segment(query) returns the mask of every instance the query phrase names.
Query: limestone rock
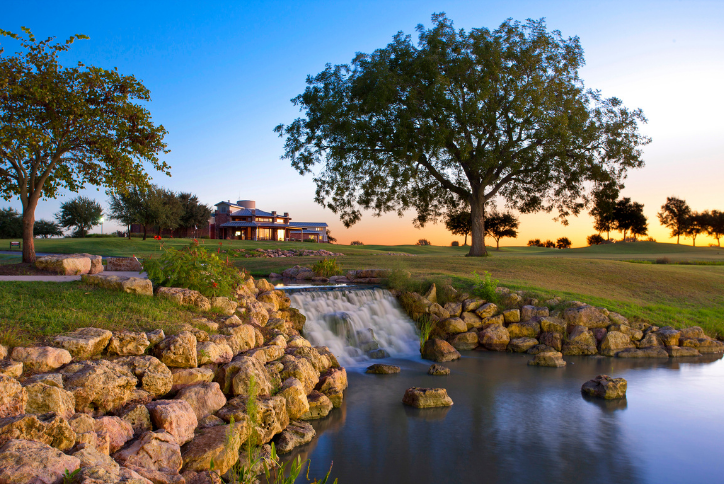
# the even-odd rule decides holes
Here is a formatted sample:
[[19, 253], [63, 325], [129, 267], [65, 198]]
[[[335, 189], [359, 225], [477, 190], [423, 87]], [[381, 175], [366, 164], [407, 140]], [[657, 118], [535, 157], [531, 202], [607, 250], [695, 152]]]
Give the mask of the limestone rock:
[[224, 406], [227, 401], [217, 382], [211, 382], [207, 383], [201, 383], [181, 389], [178, 393], [176, 399], [184, 400], [191, 406], [198, 420], [213, 414]]
[[248, 419], [245, 415], [242, 420], [233, 424], [233, 426], [225, 425], [201, 429], [190, 443], [185, 444], [181, 450], [183, 462], [183, 470], [199, 472], [209, 470], [213, 460], [213, 468], [221, 475], [225, 474], [239, 459], [239, 450], [250, 434]]
[[444, 305], [444, 309], [452, 316], [450, 317], [458, 317], [461, 315], [462, 311], [462, 303], [460, 302], [449, 302]]
[[521, 321], [521, 311], [518, 309], [510, 309], [503, 311], [502, 315], [503, 315], [505, 323], [516, 323]]
[[454, 405], [452, 399], [447, 395], [447, 391], [442, 388], [421, 388], [413, 387], [406, 390], [405, 394], [402, 401], [405, 405], [411, 406], [417, 408], [422, 408], [442, 407]]
[[34, 441], [12, 439], [0, 447], [0, 483], [7, 484], [61, 484], [66, 472], [73, 472], [79, 468], [81, 462], [78, 458], [68, 455], [43, 443]]
[[106, 360], [97, 360], [76, 363], [69, 365], [61, 371], [64, 378], [64, 387], [73, 393], [75, 398], [76, 411], [79, 412], [103, 414], [120, 407], [132, 398], [134, 390], [137, 384], [137, 380], [127, 369]]
[[568, 340], [563, 343], [562, 352], [565, 355], [592, 355], [597, 354], [596, 341], [592, 333], [586, 326], [580, 325], [572, 326], [572, 330], [568, 336]]
[[680, 333], [679, 331], [669, 327], [665, 327], [656, 332], [656, 335], [661, 341], [665, 346], [679, 346]]
[[529, 361], [527, 365], [531, 366], [558, 367], [562, 367], [566, 366], [566, 362], [562, 358], [562, 354], [559, 352], [542, 352], [535, 355], [534, 359]]
[[[317, 372], [322, 373], [326, 371], [333, 366], [333, 362], [329, 355], [320, 353], [316, 348], [304, 346], [293, 349], [289, 353], [299, 358], [299, 357], [307, 359]], [[277, 349], [272, 353], [267, 355], [267, 359], [264, 363], [278, 359], [282, 357], [284, 353]], [[370, 349], [376, 349], [377, 345], [376, 341], [370, 339], [367, 344], [374, 343]], [[266, 348], [279, 348], [277, 347], [263, 347], [259, 350]]]
[[373, 374], [393, 374], [400, 373], [401, 370], [399, 366], [390, 365], [382, 364], [373, 364], [366, 369], [366, 373]]
[[233, 395], [244, 395], [248, 394], [249, 386], [252, 379], [253, 378], [257, 387], [257, 394], [263, 396], [271, 394], [272, 389], [272, 385], [269, 374], [263, 364], [258, 360], [254, 358], [245, 356], [239, 356], [224, 368], [228, 368], [232, 365], [236, 370], [231, 380], [231, 387]]
[[510, 335], [508, 329], [499, 325], [491, 325], [478, 334], [480, 345], [489, 350], [496, 351], [505, 351], [510, 341]]
[[25, 409], [25, 413], [38, 414], [43, 414], [52, 412], [62, 417], [67, 419], [71, 417], [75, 414], [75, 398], [73, 393], [57, 387], [40, 382], [36, 382], [26, 386], [28, 397], [27, 403]]
[[567, 326], [566, 323], [556, 318], [550, 318], [552, 317], [544, 318], [546, 317], [540, 319], [541, 330], [544, 332], [560, 333], [558, 334], [565, 335]]
[[627, 381], [622, 378], [612, 378], [606, 375], [600, 375], [595, 378], [583, 384], [581, 391], [586, 395], [599, 398], [608, 399], [616, 399], [625, 398], [627, 389]]
[[551, 347], [559, 351], [561, 350], [562, 346], [562, 334], [557, 332], [542, 332], [539, 338], [540, 343]]
[[334, 368], [327, 371], [325, 374], [321, 375], [318, 383], [314, 389], [326, 395], [332, 402], [335, 408], [340, 407], [343, 399], [343, 393], [348, 385], [347, 374], [345, 368]]
[[448, 342], [437, 338], [429, 338], [422, 347], [422, 358], [425, 359], [437, 362], [442, 362], [455, 360], [461, 357], [460, 353]]
[[146, 334], [141, 332], [132, 332], [124, 331], [120, 332], [114, 333], [110, 340], [107, 350], [108, 355], [129, 356], [134, 356], [143, 355], [147, 349], [151, 344]]
[[66, 349], [75, 359], [87, 359], [99, 354], [106, 348], [112, 336], [112, 332], [104, 329], [88, 327], [78, 329], [72, 332], [54, 337], [53, 343], [57, 346]]
[[229, 324], [228, 319], [226, 324], [218, 330], [223, 335], [227, 335], [226, 342], [231, 349], [233, 354], [236, 355], [240, 353], [251, 349], [256, 346], [256, 336], [253, 326], [245, 324]]
[[298, 419], [310, 411], [310, 407], [304, 387], [300, 381], [295, 378], [289, 378], [284, 381], [281, 389], [278, 394], [286, 399], [286, 407], [290, 420]]
[[461, 315], [461, 319], [465, 322], [467, 330], [470, 330], [480, 328], [482, 325], [482, 319], [473, 312], [463, 312]]
[[475, 310], [476, 315], [483, 319], [493, 316], [497, 313], [498, 309], [497, 305], [493, 303], [486, 303], [481, 306]]
[[28, 394], [26, 389], [22, 387], [20, 383], [13, 378], [4, 375], [0, 375], [0, 418], [13, 417], [25, 413], [26, 406], [28, 399]]
[[552, 352], [558, 352], [559, 350], [544, 344], [539, 344], [527, 350], [527, 354], [533, 355], [537, 355], [541, 353]]
[[1, 344], [0, 345], [0, 360], [4, 359], [7, 357], [8, 353], [8, 348], [5, 346]]
[[125, 368], [138, 378], [142, 389], [148, 392], [154, 397], [159, 397], [167, 394], [171, 389], [173, 381], [173, 375], [170, 369], [159, 360], [152, 356], [127, 356], [113, 360], [114, 363]]
[[230, 346], [226, 343], [208, 341], [208, 342], [197, 343], [197, 361], [198, 365], [213, 364], [224, 364], [230, 362], [233, 357], [233, 352]]
[[304, 358], [298, 358], [291, 355], [285, 355], [281, 360], [283, 367], [279, 374], [282, 381], [288, 378], [293, 377], [299, 380], [303, 385], [307, 394], [314, 390], [320, 380], [319, 378], [319, 374], [308, 360]]
[[195, 412], [188, 402], [181, 400], [157, 400], [147, 405], [153, 424], [158, 428], [166, 431], [174, 437], [180, 446], [192, 439], [194, 435], [194, 431], [198, 425], [198, 421]]
[[[151, 470], [177, 472], [182, 468], [183, 462], [180, 448], [174, 436], [164, 430], [159, 430], [151, 432], [146, 432], [137, 440], [133, 442], [127, 447], [119, 451], [114, 454], [114, 459], [121, 464], [125, 466], [133, 466]], [[191, 436], [193, 439], [193, 431]]]
[[153, 430], [149, 412], [145, 405], [138, 404], [128, 406], [121, 411], [118, 415], [120, 417], [130, 425], [135, 436], [138, 436], [148, 431]]
[[701, 327], [697, 326], [684, 328], [680, 330], [680, 338], [690, 338], [694, 339], [705, 338], [706, 335]]
[[226, 297], [211, 297], [210, 302], [211, 308], [218, 310], [222, 314], [229, 315], [233, 315], [236, 310], [238, 303]]
[[439, 321], [436, 325], [436, 330], [444, 334], [451, 334], [462, 333], [467, 331], [467, 325], [462, 319], [457, 317], [453, 317]]
[[563, 314], [566, 321], [569, 325], [581, 325], [590, 328], [608, 327], [610, 323], [608, 316], [608, 311], [588, 305], [584, 305], [582, 306], [570, 307], [566, 309]]
[[549, 316], [549, 309], [546, 307], [538, 307], [531, 305], [525, 305], [521, 308], [520, 315], [520, 321], [527, 321], [535, 317], [545, 317]]
[[[284, 397], [278, 395], [271, 397], [257, 397], [257, 410], [256, 421], [259, 423], [251, 429], [256, 443], [263, 444], [269, 442], [274, 436], [282, 431], [289, 423], [289, 418]], [[233, 416], [235, 422], [242, 421], [247, 418], [246, 410], [247, 396], [238, 396], [228, 402], [226, 406], [217, 413], [218, 416], [228, 422], [229, 422]]]
[[124, 420], [115, 416], [106, 416], [95, 420], [95, 427], [94, 429], [97, 434], [104, 434], [108, 436], [109, 442], [109, 449], [110, 453], [116, 452], [118, 450], [128, 441], [132, 439], [134, 434], [132, 426]]
[[280, 454], [289, 453], [295, 448], [311, 441], [316, 434], [316, 432], [311, 424], [301, 421], [292, 421], [279, 435], [276, 447]]
[[629, 348], [616, 352], [614, 356], [621, 358], [668, 358], [669, 355], [665, 349], [660, 346], [649, 346], [651, 347], [635, 348]]
[[692, 357], [701, 356], [701, 353], [697, 349], [688, 347], [670, 346], [665, 348], [665, 350], [659, 347], [659, 349], [665, 352], [668, 356], [673, 357]]
[[156, 296], [162, 298], [171, 300], [178, 304], [194, 306], [204, 311], [208, 311], [211, 307], [209, 300], [199, 292], [194, 290], [180, 288], [166, 287], [159, 287], [156, 291]]
[[158, 329], [145, 333], [152, 347], [156, 345], [160, 342], [165, 339], [165, 332], [161, 329]]
[[173, 384], [171, 389], [171, 393], [175, 393], [185, 387], [200, 383], [209, 382], [214, 379], [214, 371], [210, 368], [203, 367], [205, 368], [173, 369], [171, 371]]
[[430, 375], [437, 376], [442, 376], [449, 375], [450, 373], [450, 369], [442, 365], [434, 364], [432, 364], [429, 368], [427, 373]]
[[185, 331], [177, 335], [169, 336], [155, 346], [155, 353], [157, 358], [167, 366], [177, 368], [192, 368], [197, 367], [197, 340], [191, 332]]
[[10, 360], [2, 360], [0, 363], [0, 375], [1, 375], [13, 378], [18, 378], [22, 375], [23, 369], [23, 363]]
[[531, 348], [538, 344], [538, 340], [532, 338], [526, 337], [512, 338], [507, 346], [507, 350], [511, 352], [522, 353], [527, 352]]
[[18, 347], [14, 348], [11, 354], [11, 359], [23, 363], [25, 371], [32, 372], [49, 372], [71, 362], [72, 358], [68, 350], [44, 346], [38, 347]]
[[324, 394], [315, 390], [307, 396], [307, 402], [309, 405], [309, 410], [298, 418], [301, 420], [314, 420], [326, 417], [334, 407], [331, 400]]
[[447, 340], [456, 350], [461, 351], [469, 351], [475, 349], [479, 345], [479, 341], [477, 332], [473, 331], [468, 331], [470, 332], [459, 333], [452, 336]]
[[631, 340], [631, 338], [623, 333], [616, 331], [608, 331], [600, 346], [600, 354], [607, 356], [613, 356], [618, 352], [628, 348], [635, 348], [635, 346]]
[[36, 258], [35, 266], [39, 269], [47, 271], [54, 272], [60, 275], [76, 275], [87, 274], [91, 271], [92, 263], [91, 259], [83, 254], [55, 254], [57, 255], [43, 256]]
[[517, 323], [513, 323], [509, 324], [507, 328], [511, 339], [524, 337], [531, 338], [537, 338], [540, 332], [540, 325], [537, 321], [533, 320], [529, 320], [523, 322]]
[[12, 439], [30, 440], [44, 443], [60, 450], [68, 450], [75, 444], [76, 434], [65, 419], [54, 414], [50, 413], [42, 415], [22, 415], [0, 419], [0, 445]]
[[698, 346], [696, 347], [701, 354], [719, 354], [724, 352], [724, 343], [715, 340], [707, 337], [705, 338], [698, 338]]

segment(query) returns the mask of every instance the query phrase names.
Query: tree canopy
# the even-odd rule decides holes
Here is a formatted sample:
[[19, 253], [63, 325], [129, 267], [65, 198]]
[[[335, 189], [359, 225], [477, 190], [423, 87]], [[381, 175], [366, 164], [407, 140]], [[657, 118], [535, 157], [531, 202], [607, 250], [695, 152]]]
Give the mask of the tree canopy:
[[61, 204], [60, 211], [56, 214], [56, 218], [60, 226], [66, 228], [75, 227], [74, 237], [85, 237], [88, 231], [93, 227], [100, 224], [103, 213], [103, 207], [96, 201], [86, 197], [79, 196]]
[[622, 232], [624, 243], [628, 232], [635, 236], [633, 237], [647, 235], [648, 231], [648, 227], [647, 220], [643, 212], [644, 205], [637, 202], [633, 202], [630, 198], [625, 197], [615, 203], [613, 214], [613, 223], [612, 228]]
[[60, 64], [58, 56], [69, 49], [75, 40], [88, 38], [82, 35], [73, 36], [63, 43], [55, 42], [53, 37], [43, 40], [36, 39], [28, 28], [23, 27], [24, 37], [1, 29], [0, 35], [19, 41], [22, 50], [13, 56], [0, 56], [0, 181], [0, 195], [6, 199], [19, 197], [23, 207], [23, 262], [33, 262], [35, 258], [33, 235], [35, 209], [41, 197], [55, 198], [63, 188], [75, 193], [87, 185], [104, 186], [116, 191], [124, 191], [133, 186], [146, 184], [149, 178], [144, 168], [145, 162], [155, 169], [168, 174], [170, 167], [159, 159], [159, 154], [167, 152], [163, 139], [167, 130], [153, 123], [149, 112], [142, 103], [150, 101], [150, 91], [133, 76], [82, 64], [66, 68]]
[[197, 196], [191, 193], [181, 192], [176, 196], [179, 200], [182, 210], [179, 220], [179, 227], [190, 229], [190, 228], [207, 225], [212, 212], [210, 207], [204, 204], [200, 203]]
[[610, 231], [614, 229], [615, 221], [614, 212], [619, 192], [619, 187], [615, 184], [608, 183], [595, 188], [592, 195], [593, 201], [592, 207], [589, 214], [594, 218], [594, 229], [600, 234], [606, 231], [608, 240], [610, 240]]
[[712, 210], [709, 216], [707, 224], [707, 234], [716, 239], [717, 241], [717, 245], [721, 247], [720, 240], [723, 235], [724, 237], [724, 212], [717, 210]]
[[461, 210], [459, 211], [449, 211], [445, 217], [445, 226], [452, 234], [457, 235], [464, 236], [464, 245], [467, 245], [467, 238], [472, 229], [471, 214], [469, 210]]
[[686, 218], [682, 235], [692, 238], [692, 245], [695, 246], [696, 238], [699, 235], [706, 232], [710, 222], [710, 214], [707, 210], [703, 212], [693, 212]]
[[17, 238], [22, 237], [22, 219], [20, 213], [10, 207], [6, 208], [0, 209], [0, 238]]
[[679, 244], [681, 235], [686, 235], [685, 232], [688, 218], [693, 212], [685, 200], [674, 197], [667, 197], [666, 203], [661, 207], [661, 211], [657, 214], [661, 225], [665, 226], [670, 229], [670, 233], [671, 237], [677, 237], [677, 244]]
[[487, 217], [485, 226], [486, 234], [496, 240], [496, 250], [499, 250], [500, 239], [504, 237], [515, 238], [518, 234], [517, 230], [519, 226], [519, 220], [515, 215], [509, 212], [501, 213], [494, 211]]
[[517, 22], [508, 19], [496, 29], [456, 30], [445, 14], [435, 14], [430, 30], [418, 25], [418, 42], [399, 32], [390, 44], [369, 54], [358, 53], [349, 65], [327, 66], [321, 73], [307, 78], [307, 89], [291, 101], [302, 110], [304, 116], [274, 129], [286, 140], [284, 156], [302, 174], [315, 172], [316, 201], [339, 215], [347, 227], [360, 220], [362, 209], [371, 209], [376, 214], [393, 211], [401, 216], [410, 208], [416, 212], [415, 224], [421, 226], [446, 214], [455, 196], [469, 203], [472, 215], [472, 243], [469, 256], [485, 255], [485, 203], [501, 197], [509, 207], [524, 213], [556, 209], [561, 220], [581, 212], [588, 202], [586, 188], [590, 182], [621, 184], [628, 170], [643, 166], [641, 148], [651, 140], [639, 133], [639, 124], [646, 121], [641, 110], [629, 110], [616, 97], [604, 98], [598, 91], [586, 90], [578, 72], [585, 60], [578, 37], [564, 38], [559, 31], [548, 31], [544, 20]]

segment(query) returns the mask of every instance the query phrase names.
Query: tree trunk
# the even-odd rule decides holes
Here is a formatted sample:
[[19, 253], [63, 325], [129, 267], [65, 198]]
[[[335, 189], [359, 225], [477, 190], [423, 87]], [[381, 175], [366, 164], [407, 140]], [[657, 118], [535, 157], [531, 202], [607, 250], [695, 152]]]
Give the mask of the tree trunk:
[[[471, 220], [472, 224], [471, 247], [468, 256], [477, 257], [482, 257], [488, 255], [485, 245], [485, 204], [481, 193], [477, 193], [474, 191], [471, 200]], [[483, 192], [483, 188], [478, 188], [479, 192]]]
[[501, 250], [499, 248], [499, 242], [500, 238], [496, 239], [496, 249], [497, 251]]
[[467, 240], [468, 234], [467, 232], [465, 233], [464, 246], [468, 245], [467, 244]]
[[[147, 237], [147, 228], [145, 224], [143, 224], [143, 240], [145, 241]], [[130, 232], [128, 233], [130, 234]], [[130, 239], [130, 235], [129, 236]]]
[[693, 247], [695, 247], [695, 245], [696, 235], [692, 235]]
[[37, 200], [33, 201], [32, 198], [28, 201], [28, 205], [23, 209], [23, 233], [22, 262], [27, 263], [34, 263], [36, 259], [34, 244], [34, 236], [33, 232], [35, 219], [34, 214], [37, 204]]
[[677, 245], [679, 245], [680, 234], [677, 234]]

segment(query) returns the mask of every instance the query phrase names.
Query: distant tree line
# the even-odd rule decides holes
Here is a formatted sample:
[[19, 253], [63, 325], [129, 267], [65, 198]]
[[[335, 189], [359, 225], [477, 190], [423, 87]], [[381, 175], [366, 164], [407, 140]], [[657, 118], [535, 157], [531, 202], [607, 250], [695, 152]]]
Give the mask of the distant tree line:
[[[492, 238], [496, 241], [496, 249], [499, 250], [500, 239], [505, 237], [516, 238], [518, 234], [519, 220], [513, 213], [509, 212], [500, 213], [494, 208], [490, 214], [486, 216], [484, 234]], [[445, 224], [447, 229], [454, 234], [466, 237], [463, 244], [467, 246], [467, 238], [472, 230], [472, 213], [468, 210], [460, 210], [453, 212], [449, 212], [445, 218]]]
[[109, 192], [110, 202], [109, 216], [127, 227], [129, 238], [131, 238], [131, 224], [141, 224], [143, 233], [143, 241], [147, 236], [147, 227], [154, 227], [159, 236], [162, 230], [187, 229], [207, 224], [211, 214], [211, 208], [206, 205], [200, 203], [196, 195], [184, 192], [177, 193], [155, 185], [151, 185], [146, 188], [132, 188], [124, 192]]
[[692, 210], [685, 200], [674, 197], [667, 197], [666, 203], [662, 204], [661, 211], [657, 214], [661, 224], [670, 229], [670, 233], [671, 237], [677, 237], [677, 244], [679, 244], [680, 236], [691, 237], [693, 245], [695, 246], [697, 236], [704, 233], [716, 239], [719, 247], [721, 246], [720, 241], [721, 237], [724, 236], [724, 212], [717, 210], [698, 212]]
[[528, 241], [527, 245], [531, 247], [552, 248], [563, 249], [567, 249], [571, 248], [572, 242], [566, 237], [561, 237], [555, 242], [548, 240], [543, 242], [539, 239], [533, 239]]
[[[18, 239], [23, 237], [23, 226], [22, 215], [17, 211], [9, 207], [0, 210], [0, 238], [5, 239]], [[39, 236], [45, 238], [55, 236], [62, 236], [63, 234], [60, 226], [55, 222], [41, 219], [34, 222], [34, 232], [35, 236]]]

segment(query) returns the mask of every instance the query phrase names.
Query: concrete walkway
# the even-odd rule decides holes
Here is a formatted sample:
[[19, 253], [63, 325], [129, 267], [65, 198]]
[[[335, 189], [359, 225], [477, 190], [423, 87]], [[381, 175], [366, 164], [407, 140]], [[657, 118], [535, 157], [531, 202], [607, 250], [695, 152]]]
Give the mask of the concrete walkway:
[[[30, 276], [0, 276], [0, 282], [5, 281], [34, 282], [64, 282], [77, 281], [81, 280], [81, 275], [63, 276], [60, 275], [56, 276], [42, 276], [32, 275]], [[105, 271], [99, 274], [113, 276], [147, 278], [147, 274], [144, 272], [139, 274], [138, 272], [132, 271]]]

